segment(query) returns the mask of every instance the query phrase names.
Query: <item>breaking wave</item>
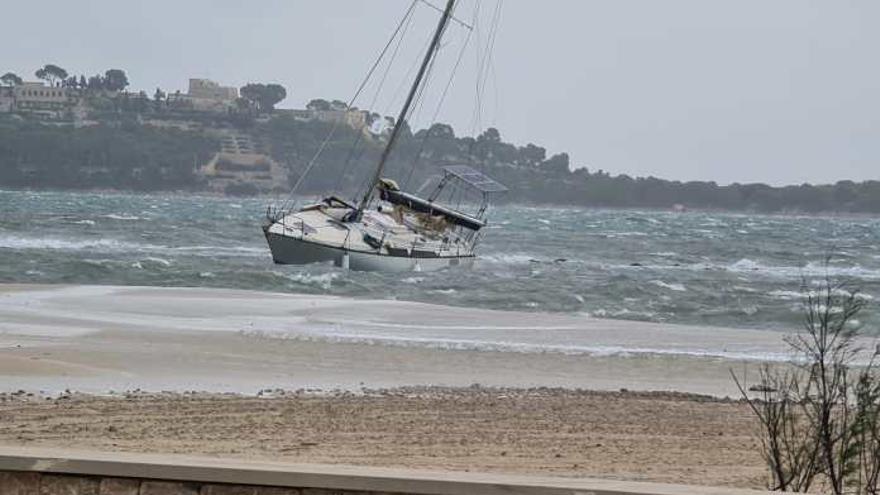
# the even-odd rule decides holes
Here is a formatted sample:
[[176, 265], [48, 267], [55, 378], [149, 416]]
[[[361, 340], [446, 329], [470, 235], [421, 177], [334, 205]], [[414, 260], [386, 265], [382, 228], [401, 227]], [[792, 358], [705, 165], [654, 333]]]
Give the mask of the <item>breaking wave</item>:
[[329, 333], [319, 334], [306, 334], [253, 330], [241, 330], [240, 335], [254, 338], [340, 344], [354, 344], [461, 351], [518, 353], [525, 354], [556, 354], [572, 356], [612, 357], [688, 357], [745, 361], [776, 362], [790, 362], [794, 357], [786, 352], [767, 352], [758, 350], [747, 352], [701, 349], [673, 349], [615, 346], [551, 345], [511, 342], [500, 342], [458, 339], [340, 334]]

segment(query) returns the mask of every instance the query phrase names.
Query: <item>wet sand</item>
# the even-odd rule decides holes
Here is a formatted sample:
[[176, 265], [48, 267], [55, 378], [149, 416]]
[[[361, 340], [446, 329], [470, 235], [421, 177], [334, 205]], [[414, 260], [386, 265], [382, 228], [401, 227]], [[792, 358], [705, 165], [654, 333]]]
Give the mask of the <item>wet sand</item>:
[[706, 485], [763, 488], [765, 473], [753, 434], [754, 422], [744, 403], [676, 393], [589, 392], [560, 389], [495, 389], [476, 387], [454, 389], [433, 387], [324, 394], [266, 392], [259, 397], [212, 394], [160, 394], [132, 393], [98, 397], [75, 394], [53, 398], [0, 394], [0, 444], [109, 451], [166, 452], [282, 461], [564, 476], [582, 476]]
[[95, 393], [117, 390], [240, 392], [250, 394], [264, 388], [360, 389], [417, 385], [529, 387], [543, 386], [605, 390], [660, 390], [736, 396], [728, 371], [756, 365], [736, 358], [742, 355], [778, 355], [785, 350], [780, 335], [773, 332], [609, 320], [567, 315], [503, 312], [392, 301], [375, 301], [324, 296], [276, 294], [233, 290], [81, 286], [0, 286], [0, 391], [27, 390], [58, 392], [67, 389]]

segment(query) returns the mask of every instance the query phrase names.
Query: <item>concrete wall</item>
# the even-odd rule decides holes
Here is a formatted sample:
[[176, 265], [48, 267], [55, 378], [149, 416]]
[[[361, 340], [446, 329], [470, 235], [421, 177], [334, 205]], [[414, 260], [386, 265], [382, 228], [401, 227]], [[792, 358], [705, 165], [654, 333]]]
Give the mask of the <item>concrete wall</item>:
[[765, 492], [732, 489], [604, 480], [513, 476], [467, 473], [442, 473], [359, 467], [252, 462], [226, 459], [194, 458], [169, 455], [114, 453], [94, 453], [14, 448], [0, 448], [0, 495], [348, 495], [416, 494], [421, 495], [485, 494], [490, 495], [695, 495], [753, 495]]

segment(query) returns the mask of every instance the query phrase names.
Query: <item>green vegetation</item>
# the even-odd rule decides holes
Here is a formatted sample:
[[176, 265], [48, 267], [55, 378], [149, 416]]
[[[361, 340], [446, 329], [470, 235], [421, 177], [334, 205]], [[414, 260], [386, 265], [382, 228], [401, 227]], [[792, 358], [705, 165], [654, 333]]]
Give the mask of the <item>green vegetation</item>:
[[219, 144], [197, 133], [163, 130], [137, 125], [102, 125], [82, 128], [60, 127], [0, 120], [0, 184], [7, 187], [27, 187], [77, 189], [108, 188], [139, 190], [163, 190], [194, 189], [200, 187], [195, 172], [195, 166], [209, 159]]
[[5, 86], [14, 86], [22, 84], [23, 82], [22, 78], [16, 74], [11, 72], [8, 72], [0, 76], [0, 82]]
[[52, 87], [56, 86], [56, 82], [65, 80], [68, 76], [68, 74], [66, 70], [54, 64], [47, 64], [42, 68], [38, 69], [35, 73], [36, 77], [45, 81]]
[[287, 95], [286, 90], [283, 86], [276, 84], [250, 83], [240, 88], [241, 98], [254, 107], [258, 112], [265, 113], [270, 113], [276, 104], [285, 99]]

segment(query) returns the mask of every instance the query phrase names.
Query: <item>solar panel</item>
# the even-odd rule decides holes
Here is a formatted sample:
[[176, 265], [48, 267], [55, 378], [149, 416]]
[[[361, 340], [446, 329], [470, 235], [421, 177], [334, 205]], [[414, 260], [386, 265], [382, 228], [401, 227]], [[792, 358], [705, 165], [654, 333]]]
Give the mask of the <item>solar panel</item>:
[[463, 182], [477, 189], [482, 192], [488, 193], [503, 192], [508, 190], [505, 186], [467, 165], [454, 165], [443, 168], [447, 173], [459, 179]]

